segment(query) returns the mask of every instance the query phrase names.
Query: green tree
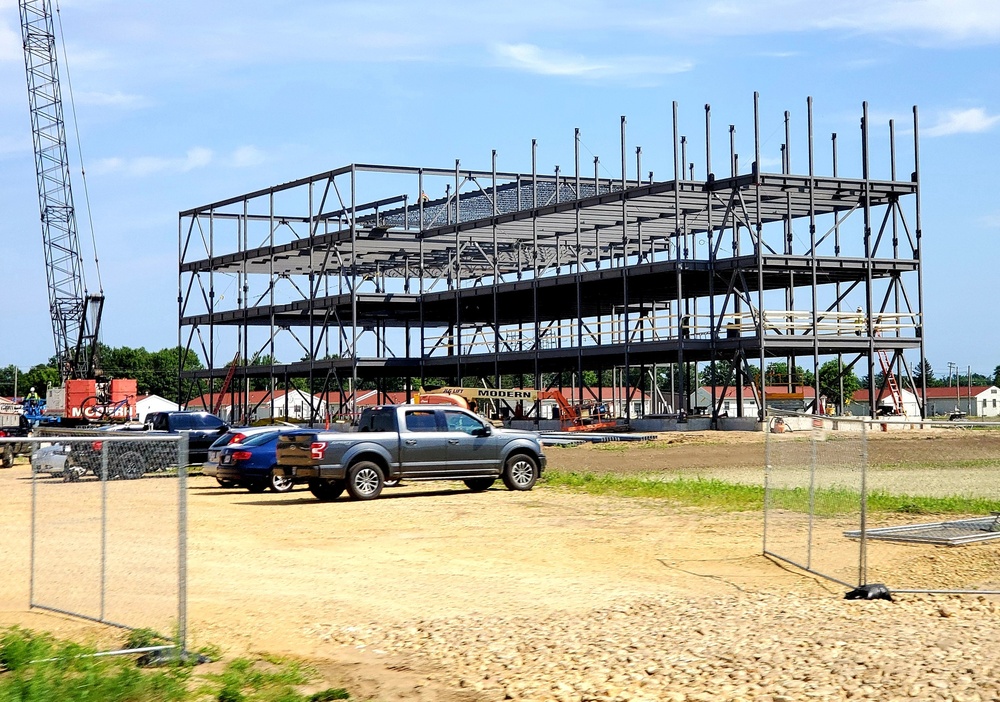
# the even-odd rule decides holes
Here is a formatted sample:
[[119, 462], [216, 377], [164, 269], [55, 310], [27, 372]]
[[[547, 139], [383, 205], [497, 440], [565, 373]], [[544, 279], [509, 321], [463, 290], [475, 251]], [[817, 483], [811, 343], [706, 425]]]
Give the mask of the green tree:
[[15, 376], [18, 381], [16, 390], [18, 394], [23, 394], [20, 379], [20, 373], [16, 366], [12, 364], [7, 366], [0, 368], [0, 396], [11, 397], [15, 395]]
[[[862, 387], [862, 382], [855, 374], [852, 368], [848, 368], [840, 361], [833, 359], [821, 365], [819, 370], [820, 392], [828, 398], [828, 402], [835, 404], [839, 408], [843, 408], [846, 404], [845, 400], [852, 398], [854, 393]], [[841, 384], [843, 388], [843, 394], [841, 394]]]
[[19, 381], [19, 394], [23, 395], [27, 393], [20, 388], [27, 388], [34, 387], [39, 396], [45, 397], [46, 393], [49, 388], [61, 386], [61, 378], [58, 368], [53, 365], [43, 364], [39, 364], [30, 368], [28, 372], [24, 374]]
[[971, 375], [971, 379], [970, 381], [973, 386], [982, 386], [989, 385], [993, 384], [993, 377], [982, 374], [974, 371]]
[[153, 375], [151, 354], [143, 347], [133, 348], [125, 346], [119, 347], [111, 347], [101, 344], [99, 354], [101, 372], [104, 377], [116, 379], [129, 378], [135, 379], [140, 392], [147, 392], [153, 380]]
[[736, 379], [736, 374], [732, 362], [725, 360], [716, 360], [714, 374], [711, 363], [705, 364], [700, 374], [700, 381], [701, 385], [706, 386], [714, 385], [718, 387], [733, 386]]
[[789, 378], [788, 364], [785, 362], [776, 362], [767, 366], [765, 373], [765, 382], [769, 385], [780, 385], [809, 386], [813, 385], [815, 378], [812, 372], [806, 370], [800, 366], [795, 366], [794, 372]]
[[[913, 381], [918, 388], [922, 386], [925, 378], [928, 387], [933, 387], [935, 383], [934, 373], [931, 364], [926, 358], [923, 362], [918, 364], [913, 370]], [[996, 369], [1000, 371], [1000, 366]]]
[[178, 372], [182, 356], [184, 357], [184, 370], [200, 370], [205, 367], [196, 353], [192, 351], [185, 351], [178, 347], [172, 347], [159, 350], [150, 354], [151, 375], [148, 386], [139, 388], [141, 393], [155, 394], [175, 402], [179, 401], [178, 394]]

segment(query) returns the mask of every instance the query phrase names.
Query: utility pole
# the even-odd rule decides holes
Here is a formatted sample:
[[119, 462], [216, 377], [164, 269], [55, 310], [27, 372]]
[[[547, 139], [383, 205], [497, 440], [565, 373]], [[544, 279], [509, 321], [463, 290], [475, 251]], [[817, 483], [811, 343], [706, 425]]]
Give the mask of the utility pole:
[[951, 387], [953, 377], [954, 377], [956, 390], [956, 402], [955, 409], [959, 412], [961, 401], [961, 387], [960, 368], [956, 362], [949, 362], [948, 367], [949, 377], [948, 382], [948, 386]]
[[970, 364], [967, 368], [967, 413], [969, 416], [973, 416], [972, 401], [972, 397], [971, 368]]

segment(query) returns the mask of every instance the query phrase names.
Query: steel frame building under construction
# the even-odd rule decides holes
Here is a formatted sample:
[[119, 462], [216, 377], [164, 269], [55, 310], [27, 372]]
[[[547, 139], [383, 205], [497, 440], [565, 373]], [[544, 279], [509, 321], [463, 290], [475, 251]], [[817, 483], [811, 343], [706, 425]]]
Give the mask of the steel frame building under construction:
[[[832, 173], [816, 174], [812, 100], [807, 101], [806, 173], [792, 174], [790, 117], [786, 111], [780, 168], [761, 170], [760, 104], [754, 95], [754, 161], [741, 174], [732, 125], [724, 174], [713, 170], [710, 107], [705, 107], [704, 179], [697, 179], [673, 108], [673, 174], [667, 181], [642, 176], [642, 148], [635, 148], [633, 177], [624, 116], [621, 121], [621, 177], [602, 177], [596, 156], [592, 173], [584, 173], [577, 129], [574, 171], [539, 174], [533, 141], [531, 173], [498, 172], [495, 150], [489, 170], [418, 168], [354, 164], [179, 213], [179, 346], [206, 359], [206, 370], [181, 372], [181, 399], [215, 392], [235, 356], [237, 396], [252, 378], [269, 378], [272, 388], [287, 387], [293, 378], [309, 378], [309, 386], [350, 398], [360, 382], [404, 378], [407, 390], [430, 377], [460, 385], [463, 376], [496, 388], [504, 375], [519, 375], [538, 388], [544, 374], [556, 373], [574, 401], [588, 399], [585, 371], [620, 370], [626, 396], [650, 390], [655, 368], [726, 363], [734, 372], [712, 386], [711, 416], [721, 416], [726, 385], [735, 389], [737, 415], [743, 414], [745, 392], [765, 408], [769, 389], [759, 380], [766, 363], [781, 361], [813, 371], [814, 398], [821, 396], [819, 367], [834, 358], [844, 371], [868, 376], [870, 397], [889, 392], [901, 408], [899, 386], [910, 374], [902, 352], [916, 349], [924, 362], [918, 131], [917, 110], [913, 110], [912, 171], [897, 179], [895, 129], [889, 122], [888, 157], [872, 158], [867, 104], [861, 110], [860, 173], [851, 178], [838, 173], [837, 134], [832, 136]], [[679, 374], [679, 416], [691, 410], [691, 390]], [[789, 376], [780, 398], [803, 397], [800, 381]], [[279, 363], [274, 359], [292, 346], [303, 360]], [[872, 177], [874, 159], [888, 171], [882, 179]]]

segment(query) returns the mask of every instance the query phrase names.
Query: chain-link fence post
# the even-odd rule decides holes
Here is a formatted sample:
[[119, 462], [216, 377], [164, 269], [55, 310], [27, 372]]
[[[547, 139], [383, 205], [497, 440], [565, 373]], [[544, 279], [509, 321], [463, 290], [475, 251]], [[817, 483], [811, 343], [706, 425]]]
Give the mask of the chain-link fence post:
[[868, 467], [868, 449], [867, 442], [870, 425], [869, 421], [862, 421], [861, 426], [861, 446], [860, 505], [859, 527], [860, 531], [859, 544], [859, 558], [858, 581], [859, 587], [867, 584], [867, 507], [868, 500], [867, 489]]
[[101, 496], [101, 544], [100, 557], [101, 561], [100, 576], [100, 620], [105, 622], [106, 616], [107, 572], [107, 537], [108, 529], [107, 525], [108, 505], [108, 478], [109, 474], [108, 457], [109, 446], [107, 442], [101, 443], [100, 466]]
[[810, 437], [810, 458], [808, 496], [809, 503], [808, 510], [807, 543], [806, 568], [812, 569], [812, 554], [814, 539], [814, 530], [816, 511], [815, 495], [816, 491], [817, 445], [822, 423], [818, 429], [816, 420], [813, 420]]
[[35, 607], [35, 585], [36, 563], [37, 527], [37, 500], [38, 474], [35, 469], [34, 465], [32, 465], [31, 486], [31, 520], [30, 551], [29, 566], [30, 570], [29, 579], [29, 608]]
[[178, 485], [178, 611], [177, 644], [179, 652], [183, 654], [186, 649], [187, 607], [187, 469], [189, 456], [188, 451], [188, 437], [182, 431], [177, 447]]

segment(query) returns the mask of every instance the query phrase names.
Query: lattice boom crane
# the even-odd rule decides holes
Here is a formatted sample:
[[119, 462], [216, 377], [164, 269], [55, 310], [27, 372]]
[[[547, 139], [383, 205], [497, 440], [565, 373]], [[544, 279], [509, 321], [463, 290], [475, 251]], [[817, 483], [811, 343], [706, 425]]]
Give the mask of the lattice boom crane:
[[19, 4], [27, 80], [50, 311], [57, 358], [62, 379], [93, 379], [98, 372], [98, 337], [104, 300], [103, 293], [89, 294], [86, 289], [71, 186], [66, 135], [58, 70], [51, 0], [20, 0]]

